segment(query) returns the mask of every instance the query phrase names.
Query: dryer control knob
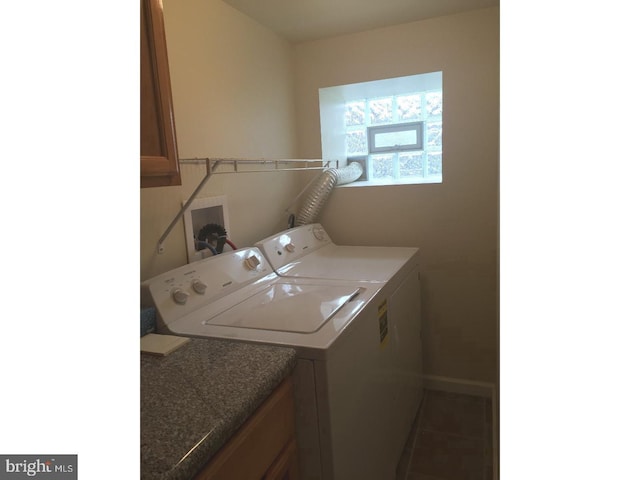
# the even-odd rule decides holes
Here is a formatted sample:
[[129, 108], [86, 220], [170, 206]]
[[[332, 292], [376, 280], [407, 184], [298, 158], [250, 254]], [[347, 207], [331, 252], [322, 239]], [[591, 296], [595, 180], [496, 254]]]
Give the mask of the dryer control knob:
[[254, 255], [250, 255], [252, 256], [247, 257], [244, 262], [246, 267], [251, 270], [256, 270], [260, 263], [259, 258]]
[[284, 248], [287, 252], [292, 253], [294, 252], [296, 247], [295, 246], [294, 244], [290, 242], [284, 246]]
[[321, 241], [325, 239], [325, 232], [323, 228], [319, 226], [314, 226], [312, 230], [312, 232], [316, 239], [317, 239]]
[[193, 290], [197, 293], [201, 295], [203, 295], [205, 292], [208, 285], [198, 279], [194, 279], [191, 285]]
[[188, 300], [189, 294], [183, 290], [178, 288], [175, 288], [171, 293], [171, 295], [175, 303], [182, 305], [186, 304], [187, 300]]

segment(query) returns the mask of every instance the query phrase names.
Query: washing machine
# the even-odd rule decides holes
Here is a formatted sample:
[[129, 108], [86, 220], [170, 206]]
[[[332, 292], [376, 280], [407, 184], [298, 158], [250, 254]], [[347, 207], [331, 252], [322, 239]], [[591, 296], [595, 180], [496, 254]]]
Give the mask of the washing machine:
[[256, 243], [276, 273], [283, 278], [296, 279], [319, 279], [338, 282], [348, 280], [362, 282], [381, 286], [375, 301], [381, 319], [384, 314], [384, 325], [380, 325], [382, 335], [387, 335], [380, 347], [388, 350], [387, 361], [380, 379], [392, 392], [392, 409], [387, 414], [390, 418], [386, 441], [386, 450], [396, 464], [400, 457], [414, 421], [423, 395], [420, 282], [419, 273], [419, 249], [410, 247], [348, 246], [335, 244], [321, 224], [316, 223], [293, 228], [267, 238]]
[[392, 352], [387, 323], [388, 312], [384, 308], [386, 296], [384, 283], [334, 279], [296, 278], [278, 276], [257, 246], [228, 252], [183, 266], [143, 282], [143, 297], [157, 310], [157, 329], [162, 333], [206, 338], [210, 337], [291, 347], [295, 349], [297, 358], [294, 373], [294, 387], [298, 449], [302, 478], [310, 480], [394, 480], [397, 461], [390, 450], [389, 438], [395, 434], [395, 395], [389, 384], [396, 372], [390, 370]]

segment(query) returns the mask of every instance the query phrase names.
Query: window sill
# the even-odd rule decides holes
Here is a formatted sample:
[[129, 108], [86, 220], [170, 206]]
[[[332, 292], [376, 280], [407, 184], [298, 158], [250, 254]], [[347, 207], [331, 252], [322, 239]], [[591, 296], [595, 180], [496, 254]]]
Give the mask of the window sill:
[[434, 175], [424, 178], [412, 178], [397, 180], [379, 180], [357, 181], [337, 186], [336, 188], [367, 187], [384, 186], [412, 185], [421, 184], [433, 184], [442, 183], [442, 175]]

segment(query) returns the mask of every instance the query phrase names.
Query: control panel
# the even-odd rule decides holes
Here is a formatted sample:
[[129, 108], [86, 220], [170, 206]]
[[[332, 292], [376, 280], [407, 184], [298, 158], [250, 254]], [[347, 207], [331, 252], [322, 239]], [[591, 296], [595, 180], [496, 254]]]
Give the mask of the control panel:
[[332, 243], [330, 237], [320, 224], [311, 224], [297, 227], [273, 236], [256, 243], [256, 246], [259, 247], [275, 271], [303, 256], [327, 244]]
[[223, 296], [266, 275], [273, 274], [273, 270], [257, 247], [251, 247], [221, 254], [188, 264], [155, 277], [144, 283], [143, 287], [147, 288], [159, 315], [166, 324], [174, 320], [205, 306]]

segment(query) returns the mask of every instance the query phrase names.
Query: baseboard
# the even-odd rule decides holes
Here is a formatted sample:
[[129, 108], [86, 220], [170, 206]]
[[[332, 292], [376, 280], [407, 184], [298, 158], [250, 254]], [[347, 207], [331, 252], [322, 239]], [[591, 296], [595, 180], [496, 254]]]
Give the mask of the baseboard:
[[493, 398], [495, 387], [494, 383], [467, 380], [456, 378], [431, 375], [424, 375], [424, 387], [427, 389], [438, 390], [456, 393], [480, 396], [487, 398]]

